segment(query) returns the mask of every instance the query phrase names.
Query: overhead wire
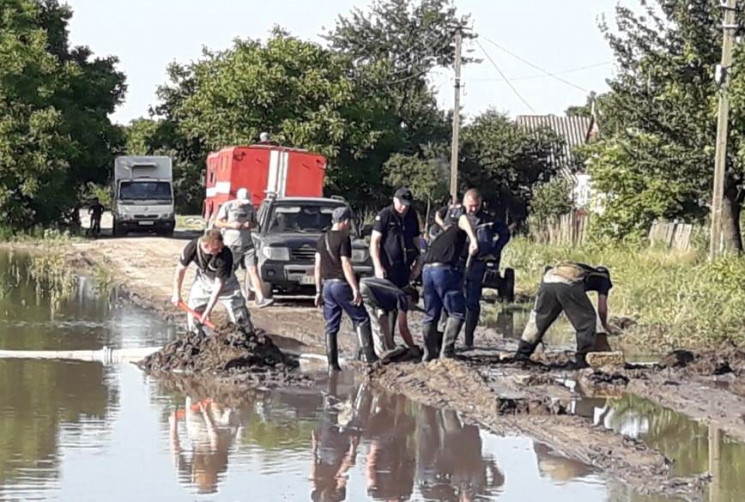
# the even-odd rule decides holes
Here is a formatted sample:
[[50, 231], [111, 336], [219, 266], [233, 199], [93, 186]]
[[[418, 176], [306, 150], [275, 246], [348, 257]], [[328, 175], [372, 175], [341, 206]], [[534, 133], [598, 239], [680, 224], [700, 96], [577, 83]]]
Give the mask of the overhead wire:
[[513, 92], [527, 107], [531, 112], [535, 113], [535, 110], [521, 94], [517, 90], [511, 82], [485, 49], [479, 41], [476, 38], [474, 41], [482, 51], [487, 59], [494, 67], [508, 86], [510, 87]]
[[[606, 66], [612, 64], [612, 62], [603, 62], [590, 65], [583, 66], [555, 72], [551, 75], [560, 75], [572, 73], [575, 73], [586, 70]], [[539, 75], [535, 74], [533, 75], [529, 75], [514, 77], [510, 78], [513, 82], [518, 81], [532, 80], [546, 78], [552, 78], [544, 74]], [[501, 79], [487, 78], [469, 78], [471, 82], [475, 81], [496, 82], [502, 81]]]
[[503, 47], [489, 38], [483, 37], [482, 38], [500, 50], [521, 62], [562, 83], [586, 93], [590, 93], [588, 90], [581, 87], [558, 76], [554, 73], [552, 73], [540, 67]]

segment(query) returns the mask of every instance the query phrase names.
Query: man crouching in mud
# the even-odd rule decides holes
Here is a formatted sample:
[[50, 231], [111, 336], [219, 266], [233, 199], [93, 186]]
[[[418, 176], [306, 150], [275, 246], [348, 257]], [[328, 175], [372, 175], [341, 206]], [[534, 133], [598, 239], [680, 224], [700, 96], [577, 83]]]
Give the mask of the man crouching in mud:
[[340, 328], [342, 312], [346, 312], [354, 324], [362, 354], [367, 363], [375, 362], [377, 358], [373, 349], [370, 320], [364, 307], [351, 261], [352, 248], [349, 230], [354, 214], [348, 207], [338, 207], [332, 213], [332, 228], [321, 236], [318, 241], [315, 256], [315, 281], [316, 289], [315, 306], [322, 307], [326, 324], [325, 338], [328, 366], [329, 370], [339, 371], [337, 336]]
[[586, 292], [595, 290], [598, 294], [598, 314], [604, 329], [609, 333], [617, 331], [608, 325], [608, 295], [613, 286], [608, 269], [602, 266], [594, 267], [585, 264], [565, 261], [546, 269], [538, 292], [535, 305], [521, 338], [515, 358], [518, 361], [528, 361], [530, 357], [548, 329], [563, 310], [575, 330], [577, 347], [575, 369], [587, 368], [586, 355], [595, 347], [597, 314]]
[[[187, 267], [193, 262], [197, 267], [196, 275], [189, 294], [188, 305], [192, 310], [201, 313], [201, 322], [207, 322], [218, 300], [227, 310], [231, 322], [253, 331], [249, 312], [238, 282], [233, 270], [233, 258], [230, 250], [224, 246], [221, 232], [215, 228], [202, 236], [189, 242], [183, 250], [177, 266], [173, 284], [172, 303], [177, 306], [181, 301], [181, 289]], [[194, 315], [188, 314], [188, 329], [195, 332], [196, 326]]]
[[394, 336], [396, 322], [400, 333], [408, 349], [416, 349], [408, 324], [408, 318], [407, 313], [410, 306], [418, 304], [418, 292], [413, 286], [407, 286], [400, 290], [392, 281], [373, 277], [368, 277], [360, 279], [360, 290], [364, 305], [369, 315], [372, 329], [374, 349], [379, 359], [396, 348]]

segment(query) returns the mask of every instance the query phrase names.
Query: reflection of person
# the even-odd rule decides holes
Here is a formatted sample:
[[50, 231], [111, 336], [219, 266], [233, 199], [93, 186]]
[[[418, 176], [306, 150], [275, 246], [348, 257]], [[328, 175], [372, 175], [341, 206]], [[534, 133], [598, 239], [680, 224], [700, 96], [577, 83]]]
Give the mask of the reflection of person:
[[569, 459], [556, 454], [547, 446], [540, 443], [534, 442], [533, 447], [535, 453], [539, 471], [542, 477], [547, 477], [558, 482], [565, 482], [586, 476], [592, 473], [591, 467], [578, 461]]
[[371, 322], [373, 339], [375, 351], [378, 357], [383, 357], [385, 353], [395, 348], [394, 336], [396, 320], [398, 325], [400, 334], [409, 349], [415, 346], [409, 329], [407, 313], [410, 305], [415, 305], [418, 301], [418, 293], [415, 288], [408, 286], [402, 290], [386, 279], [373, 278], [367, 277], [360, 280], [360, 292]]
[[320, 425], [318, 431], [312, 431], [311, 444], [313, 459], [310, 476], [312, 487], [311, 499], [315, 502], [339, 502], [346, 499], [347, 474], [350, 468], [355, 464], [359, 439], [359, 433], [347, 424], [336, 406], [338, 399], [336, 388], [338, 374], [332, 373], [329, 378], [329, 389], [325, 401]]
[[[234, 411], [208, 399], [195, 404], [187, 396], [185, 408], [174, 412], [169, 418], [171, 451], [178, 471], [186, 483], [194, 484], [199, 492], [203, 494], [215, 493], [218, 487], [219, 475], [227, 471], [229, 450], [237, 437], [239, 429], [239, 419]], [[189, 446], [186, 450], [181, 444], [178, 424], [180, 418], [184, 419]]]
[[[455, 411], [449, 410], [436, 410], [424, 406], [418, 418], [417, 428], [421, 435], [418, 441], [419, 447], [417, 463], [419, 472], [418, 477], [422, 495], [428, 498], [443, 500], [471, 501], [482, 496], [489, 495], [490, 490], [504, 485], [504, 477], [494, 461], [482, 457], [482, 444], [478, 426], [463, 424]], [[492, 475], [490, 481], [487, 471]]]
[[406, 400], [403, 396], [395, 395], [381, 394], [375, 397], [365, 435], [369, 438], [369, 449], [366, 458], [365, 475], [368, 493], [372, 498], [386, 500], [406, 500], [411, 497], [414, 483], [415, 463], [415, 453], [412, 447], [412, 443], [408, 440], [415, 429], [414, 419], [405, 411]]
[[236, 191], [236, 199], [228, 201], [220, 207], [215, 222], [215, 227], [222, 230], [224, 243], [230, 250], [233, 256], [233, 267], [235, 272], [241, 264], [246, 270], [256, 297], [256, 306], [261, 309], [273, 304], [273, 299], [268, 299], [263, 296], [261, 280], [258, 273], [256, 252], [251, 233], [252, 229], [257, 228], [258, 224], [248, 190], [242, 187]]
[[[618, 331], [608, 325], [608, 295], [613, 286], [608, 269], [604, 267], [593, 267], [580, 263], [566, 261], [546, 269], [539, 288], [534, 309], [523, 332], [516, 356], [516, 360], [527, 361], [551, 325], [563, 310], [575, 330], [577, 344], [576, 369], [587, 368], [586, 355], [595, 346], [597, 314], [603, 326], [610, 334]], [[598, 294], [598, 309], [597, 313], [586, 292], [595, 290]]]
[[357, 281], [351, 261], [352, 246], [349, 231], [353, 215], [348, 207], [335, 208], [332, 215], [333, 227], [320, 236], [316, 246], [314, 275], [316, 288], [315, 303], [317, 307], [323, 306], [324, 319], [326, 323], [325, 337], [328, 365], [329, 370], [339, 371], [337, 336], [341, 325], [342, 313], [346, 313], [352, 321], [358, 337], [359, 344], [366, 362], [371, 363], [377, 360], [374, 350], [369, 316], [363, 306]]
[[[211, 229], [203, 236], [188, 243], [181, 254], [176, 270], [171, 301], [177, 306], [181, 301], [181, 290], [187, 267], [193, 262], [197, 268], [196, 276], [189, 293], [188, 306], [201, 314], [203, 321], [209, 320], [212, 311], [218, 300], [226, 309], [231, 321], [249, 329], [253, 328], [245, 301], [233, 269], [233, 258], [230, 250], [224, 247], [222, 234], [216, 229]], [[195, 330], [195, 318], [189, 313], [188, 324], [190, 331]]]
[[373, 263], [376, 277], [391, 280], [397, 287], [402, 288], [419, 275], [420, 268], [419, 251], [416, 241], [420, 234], [418, 217], [415, 210], [410, 207], [414, 197], [408, 188], [400, 188], [395, 193], [392, 205], [381, 210], [375, 218], [370, 244], [370, 253]]

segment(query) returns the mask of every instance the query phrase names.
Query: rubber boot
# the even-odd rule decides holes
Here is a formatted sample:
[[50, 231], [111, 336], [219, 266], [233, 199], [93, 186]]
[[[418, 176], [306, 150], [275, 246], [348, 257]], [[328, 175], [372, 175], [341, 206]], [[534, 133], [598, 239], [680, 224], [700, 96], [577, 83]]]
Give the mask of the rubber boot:
[[480, 311], [470, 310], [466, 310], [465, 327], [465, 345], [466, 349], [473, 349], [474, 341], [474, 334], [477, 327], [480, 315]]
[[328, 363], [328, 367], [329, 371], [341, 371], [339, 364], [338, 357], [337, 334], [333, 333], [326, 333], [325, 335], [326, 351]]
[[579, 370], [590, 367], [586, 360], [586, 353], [581, 353], [577, 352], [575, 362], [572, 369]]
[[437, 324], [424, 324], [423, 327], [424, 351], [423, 353], [422, 362], [428, 362], [437, 358], [439, 354], [439, 348], [437, 330]]
[[371, 364], [379, 360], [375, 353], [373, 343], [371, 325], [368, 323], [361, 325], [357, 325], [356, 330], [360, 349], [364, 362]]
[[444, 331], [440, 356], [442, 358], [455, 358], [455, 342], [464, 324], [464, 320], [451, 317], [449, 317]]
[[528, 362], [535, 349], [537, 346], [537, 344], [533, 344], [524, 340], [520, 340], [517, 351], [514, 358], [515, 361]]

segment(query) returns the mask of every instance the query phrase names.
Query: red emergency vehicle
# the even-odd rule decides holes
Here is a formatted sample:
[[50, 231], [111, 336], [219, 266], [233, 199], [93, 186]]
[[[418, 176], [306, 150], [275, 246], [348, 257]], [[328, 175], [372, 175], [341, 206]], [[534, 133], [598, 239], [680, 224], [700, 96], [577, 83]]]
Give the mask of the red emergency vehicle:
[[229, 200], [235, 199], [237, 190], [245, 187], [251, 194], [253, 206], [258, 207], [268, 194], [272, 193], [279, 197], [323, 197], [323, 185], [327, 161], [324, 156], [304, 150], [288, 148], [269, 144], [257, 144], [249, 146], [239, 146], [229, 147], [210, 154], [207, 159], [207, 169], [205, 175], [206, 196], [204, 206], [204, 217], [207, 222], [215, 215], [221, 205]]

